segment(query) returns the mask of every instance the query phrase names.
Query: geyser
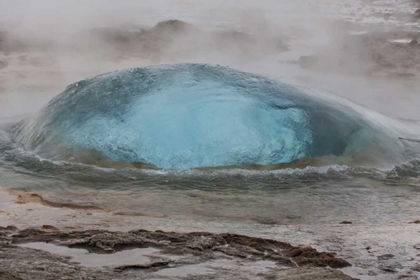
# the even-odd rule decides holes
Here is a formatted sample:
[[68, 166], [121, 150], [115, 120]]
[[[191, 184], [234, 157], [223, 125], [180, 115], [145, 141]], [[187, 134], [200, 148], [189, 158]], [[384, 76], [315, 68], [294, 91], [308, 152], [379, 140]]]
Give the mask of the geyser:
[[[326, 155], [338, 156], [351, 152], [364, 150], [375, 151], [382, 154], [389, 153], [376, 140], [383, 142], [392, 141], [399, 148], [394, 136], [368, 120], [358, 111], [333, 99], [327, 101], [299, 87], [273, 81], [264, 77], [234, 70], [226, 67], [195, 64], [177, 64], [129, 69], [105, 74], [70, 85], [34, 117], [16, 130], [15, 139], [25, 147], [43, 157], [77, 161], [81, 158], [92, 156], [107, 160], [121, 162], [140, 162], [167, 169], [185, 169], [216, 166], [287, 163], [305, 157], [318, 157]], [[368, 149], [363, 148], [370, 143], [375, 143]]]

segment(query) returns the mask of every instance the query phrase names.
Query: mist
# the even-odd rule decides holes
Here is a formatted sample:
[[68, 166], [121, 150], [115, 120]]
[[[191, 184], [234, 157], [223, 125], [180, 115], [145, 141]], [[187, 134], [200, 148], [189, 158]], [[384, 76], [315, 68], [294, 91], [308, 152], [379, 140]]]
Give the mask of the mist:
[[[417, 6], [408, 0], [403, 4], [385, 0], [382, 6], [368, 1], [340, 1], [330, 2], [325, 0], [243, 1], [164, 0], [152, 1], [104, 1], [3, 0], [0, 4], [0, 118], [6, 118], [32, 114], [65, 88], [70, 83], [109, 71], [147, 65], [188, 62], [218, 64], [269, 76], [275, 79], [284, 79], [318, 89], [327, 90], [393, 117], [415, 120], [420, 118], [416, 105], [420, 100], [417, 78], [420, 59], [420, 48], [416, 46], [417, 35], [410, 28], [416, 29], [415, 13]], [[354, 11], [371, 14], [372, 22], [368, 24], [360, 21]], [[406, 22], [411, 24], [409, 28], [400, 28]]]
[[[415, 278], [419, 271], [420, 151], [420, 0], [46, 0], [0, 0], [0, 279], [70, 279], [127, 279], [177, 278], [182, 279], [390, 279]], [[68, 87], [72, 84], [103, 73], [136, 67], [178, 63], [202, 63], [221, 66], [180, 65], [120, 71]], [[84, 260], [71, 259], [72, 247], [77, 247]], [[104, 264], [102, 255], [118, 261]], [[96, 266], [86, 263], [86, 255]]]

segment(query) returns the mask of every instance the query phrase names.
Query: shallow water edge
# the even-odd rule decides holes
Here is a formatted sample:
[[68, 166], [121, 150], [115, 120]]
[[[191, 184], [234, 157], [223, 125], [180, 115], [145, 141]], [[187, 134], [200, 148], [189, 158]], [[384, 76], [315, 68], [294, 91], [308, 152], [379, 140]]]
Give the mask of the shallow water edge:
[[[221, 221], [206, 222], [140, 215], [115, 215], [111, 212], [102, 210], [65, 207], [56, 208], [34, 201], [27, 201], [14, 195], [8, 195], [2, 191], [0, 205], [0, 219], [2, 247], [0, 251], [5, 257], [2, 265], [8, 267], [6, 276], [11, 278], [10, 273], [18, 270], [10, 269], [9, 265], [19, 260], [24, 253], [33, 258], [42, 259], [42, 263], [64, 265], [71, 271], [82, 271], [87, 278], [99, 272], [79, 264], [74, 264], [70, 258], [49, 255], [47, 246], [40, 251], [27, 248], [16, 247], [9, 243], [50, 242], [62, 246], [67, 246], [87, 249], [90, 253], [83, 254], [109, 253], [138, 248], [162, 247], [175, 245], [179, 246], [162, 260], [162, 253], [146, 255], [152, 260], [134, 265], [129, 261], [126, 266], [118, 264], [122, 272], [115, 272], [117, 265], [104, 268], [107, 272], [116, 273], [122, 277], [137, 275], [141, 279], [146, 275], [145, 279], [174, 279], [175, 275], [181, 279], [224, 279], [225, 275], [214, 274], [214, 269], [228, 273], [228, 279], [235, 279], [239, 270], [246, 279], [293, 279], [297, 274], [304, 279], [351, 279], [340, 272], [322, 268], [318, 268], [314, 265], [294, 267], [283, 263], [279, 264], [279, 260], [270, 260], [270, 250], [278, 250], [268, 244], [282, 244], [283, 248], [313, 248], [320, 252], [331, 252], [335, 258], [343, 259], [352, 265], [342, 269], [344, 273], [358, 279], [397, 279], [403, 275], [408, 279], [417, 279], [418, 262], [416, 256], [420, 251], [419, 222], [410, 220], [397, 220], [383, 224], [371, 225], [360, 225], [355, 221], [343, 221], [342, 223], [317, 225], [304, 224], [296, 225], [256, 224], [236, 222], [225, 223]], [[248, 240], [241, 248], [248, 252], [243, 256], [230, 242], [224, 243], [227, 237], [237, 240]], [[179, 275], [178, 265], [182, 265], [192, 275]], [[35, 269], [28, 260], [25, 264], [29, 272], [34, 273]], [[46, 270], [37, 273], [42, 279], [52, 271]], [[174, 269], [166, 274], [158, 275], [161, 269]], [[177, 256], [174, 261], [177, 265], [171, 268], [171, 260], [173, 253]], [[239, 254], [234, 258], [222, 256], [226, 253]], [[205, 254], [210, 249], [215, 258]], [[96, 259], [94, 255], [84, 257]], [[185, 239], [185, 244], [177, 242]], [[322, 257], [323, 262], [329, 258]]]

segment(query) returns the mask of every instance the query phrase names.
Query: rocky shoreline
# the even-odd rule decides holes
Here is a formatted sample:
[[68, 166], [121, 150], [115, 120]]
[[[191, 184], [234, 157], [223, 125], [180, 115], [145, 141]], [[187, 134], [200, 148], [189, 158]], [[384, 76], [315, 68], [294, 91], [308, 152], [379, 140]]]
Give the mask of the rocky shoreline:
[[198, 279], [419, 279], [420, 263], [418, 259], [420, 247], [419, 224], [415, 221], [397, 221], [391, 224], [371, 225], [360, 224], [356, 221], [347, 221], [337, 224], [306, 225], [254, 224], [211, 222], [202, 222], [195, 220], [183, 220], [143, 213], [122, 213], [117, 209], [103, 209], [86, 205], [51, 203], [36, 194], [22, 191], [3, 189], [0, 198], [0, 279]]
[[[68, 232], [59, 230], [52, 226], [44, 226], [40, 228], [20, 230], [12, 226], [0, 228], [0, 275], [5, 279], [131, 279], [149, 279], [163, 270], [170, 270], [174, 271], [172, 275], [181, 279], [354, 279], [335, 269], [351, 266], [348, 262], [329, 253], [318, 251], [310, 247], [298, 247], [278, 241], [235, 234], [216, 234], [205, 232], [177, 233], [173, 232], [137, 230], [126, 232], [115, 232], [103, 230], [93, 230]], [[148, 262], [123, 265], [98, 267], [92, 268], [73, 262], [64, 256], [24, 247], [19, 245], [35, 242], [50, 243], [71, 248], [82, 248], [94, 254], [112, 254], [126, 250], [131, 250], [141, 248], [154, 248], [159, 250]], [[184, 276], [182, 272], [177, 276], [176, 271], [190, 268], [195, 265], [196, 271], [190, 275]], [[261, 271], [248, 271], [247, 266], [257, 265], [261, 267]], [[269, 268], [263, 266], [265, 261]], [[159, 279], [168, 279], [164, 277]]]

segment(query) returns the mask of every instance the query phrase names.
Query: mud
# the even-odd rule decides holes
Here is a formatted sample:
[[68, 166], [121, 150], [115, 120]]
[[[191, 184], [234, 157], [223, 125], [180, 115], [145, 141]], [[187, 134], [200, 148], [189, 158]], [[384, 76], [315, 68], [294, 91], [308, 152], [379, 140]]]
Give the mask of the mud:
[[[15, 279], [150, 279], [156, 276], [160, 276], [152, 279], [350, 279], [354, 279], [333, 268], [341, 268], [351, 266], [348, 262], [327, 252], [319, 252], [311, 247], [296, 246], [273, 240], [234, 234], [216, 234], [205, 232], [195, 232], [187, 233], [156, 231], [137, 230], [126, 232], [114, 232], [102, 230], [74, 231], [61, 231], [54, 227], [45, 227], [20, 230], [15, 227], [0, 228], [0, 275], [4, 280]], [[50, 243], [71, 248], [82, 248], [87, 250], [92, 254], [112, 254], [126, 250], [141, 248], [151, 248], [160, 249], [159, 253], [149, 255], [152, 261], [145, 263], [111, 266], [88, 267], [80, 263], [76, 263], [66, 256], [53, 254], [46, 251], [27, 248], [21, 243], [40, 242]], [[186, 271], [192, 270], [192, 274], [184, 275]]]

